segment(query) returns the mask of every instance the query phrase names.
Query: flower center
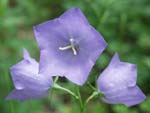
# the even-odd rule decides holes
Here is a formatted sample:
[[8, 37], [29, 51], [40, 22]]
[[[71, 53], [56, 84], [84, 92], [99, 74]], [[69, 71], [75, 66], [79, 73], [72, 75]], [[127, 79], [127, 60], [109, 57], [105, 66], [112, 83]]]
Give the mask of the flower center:
[[77, 55], [77, 48], [75, 44], [75, 40], [73, 38], [70, 38], [69, 42], [70, 40], [70, 45], [62, 47], [59, 47], [59, 50], [65, 51], [64, 50], [72, 49], [73, 54], [76, 55]]

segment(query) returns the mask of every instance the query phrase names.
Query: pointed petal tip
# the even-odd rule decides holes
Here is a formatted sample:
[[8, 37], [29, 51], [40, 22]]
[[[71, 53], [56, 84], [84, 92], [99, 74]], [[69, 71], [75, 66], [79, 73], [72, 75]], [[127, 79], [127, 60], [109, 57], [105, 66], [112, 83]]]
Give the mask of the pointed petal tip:
[[80, 11], [81, 11], [79, 7], [74, 7], [69, 10]]
[[16, 90], [14, 88], [8, 95], [5, 99], [6, 100], [10, 100], [14, 99]]
[[5, 99], [7, 101], [14, 100], [18, 100], [20, 102], [24, 102], [25, 100], [18, 99], [16, 98], [12, 98], [12, 97], [8, 95]]
[[137, 70], [137, 65], [135, 64], [129, 64], [131, 65], [131, 69], [134, 70], [138, 71]]
[[28, 49], [23, 48], [23, 58], [25, 59], [29, 59], [30, 57], [30, 55], [28, 51], [26, 50]]
[[33, 25], [33, 28], [34, 34], [36, 30], [37, 32], [37, 26], [39, 25], [35, 25], [34, 27]]
[[12, 92], [4, 99], [7, 101], [14, 100], [17, 99], [13, 97], [13, 92]]
[[119, 54], [116, 52], [113, 57], [113, 59], [119, 60], [120, 62]]
[[144, 94], [143, 97], [142, 97], [138, 100], [137, 100], [134, 102], [127, 103], [123, 103], [125, 106], [130, 107], [137, 105], [143, 102], [146, 98], [146, 96]]
[[114, 56], [120, 57], [119, 56], [118, 52], [115, 52]]
[[120, 62], [119, 54], [116, 52], [113, 56], [110, 62], [110, 64], [114, 64]]
[[9, 95], [4, 99], [7, 101], [11, 100], [11, 97], [10, 99]]

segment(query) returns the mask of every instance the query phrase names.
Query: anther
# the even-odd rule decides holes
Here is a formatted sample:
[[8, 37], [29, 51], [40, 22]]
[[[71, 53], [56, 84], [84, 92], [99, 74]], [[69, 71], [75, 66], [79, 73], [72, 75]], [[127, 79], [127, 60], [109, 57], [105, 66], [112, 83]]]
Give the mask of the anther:
[[72, 48], [72, 46], [70, 44], [69, 46], [61, 47], [59, 47], [59, 50], [66, 50]]

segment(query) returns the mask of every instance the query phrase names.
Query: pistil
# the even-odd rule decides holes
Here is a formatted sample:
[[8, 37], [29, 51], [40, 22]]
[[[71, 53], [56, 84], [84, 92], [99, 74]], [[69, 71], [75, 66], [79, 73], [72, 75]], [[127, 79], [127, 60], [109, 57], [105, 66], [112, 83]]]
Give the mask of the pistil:
[[77, 55], [77, 51], [75, 45], [75, 40], [72, 38], [70, 38], [70, 45], [63, 47], [59, 47], [59, 50], [63, 50], [61, 51], [65, 50], [72, 49], [74, 55]]

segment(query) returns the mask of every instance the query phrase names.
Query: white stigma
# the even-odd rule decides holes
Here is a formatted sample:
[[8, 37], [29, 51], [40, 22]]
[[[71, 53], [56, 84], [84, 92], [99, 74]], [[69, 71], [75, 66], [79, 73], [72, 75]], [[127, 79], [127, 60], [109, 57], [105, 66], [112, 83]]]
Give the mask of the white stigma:
[[74, 55], [77, 55], [77, 53], [74, 42], [75, 42], [73, 38], [70, 38], [70, 45], [63, 47], [59, 47], [59, 50], [63, 50], [61, 51], [65, 50], [72, 49]]

